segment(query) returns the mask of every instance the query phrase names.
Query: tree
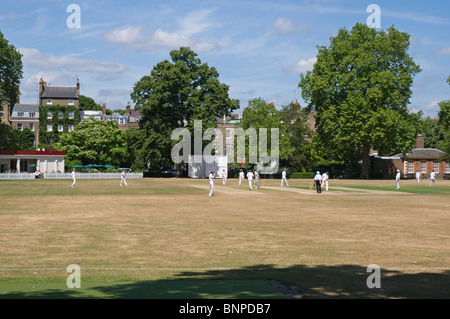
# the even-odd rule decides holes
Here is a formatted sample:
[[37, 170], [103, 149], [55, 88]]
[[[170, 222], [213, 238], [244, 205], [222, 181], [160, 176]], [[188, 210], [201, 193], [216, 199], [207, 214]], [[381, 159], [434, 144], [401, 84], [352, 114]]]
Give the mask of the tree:
[[318, 47], [318, 55], [313, 70], [301, 75], [299, 86], [302, 90], [302, 98], [308, 102], [309, 109], [316, 112], [317, 138], [333, 159], [342, 159], [356, 157], [362, 158], [360, 178], [369, 178], [369, 157], [371, 146], [382, 154], [388, 154], [392, 152], [407, 152], [413, 147], [420, 115], [409, 112], [407, 107], [412, 91], [413, 76], [420, 72], [420, 68], [408, 54], [409, 34], [398, 31], [393, 26], [386, 31], [378, 31], [358, 22], [350, 31], [341, 28], [335, 37], [330, 38], [331, 45]]
[[33, 148], [33, 144], [35, 140], [35, 134], [28, 128], [26, 128], [22, 130], [15, 130], [16, 135], [19, 137], [19, 150], [29, 150]]
[[219, 74], [215, 67], [209, 67], [206, 63], [202, 63], [195, 52], [186, 47], [182, 47], [178, 50], [170, 51], [171, 62], [167, 60], [158, 63], [152, 70], [150, 74], [143, 77], [135, 84], [131, 97], [136, 104], [135, 108], [141, 111], [143, 117], [140, 123], [141, 128], [146, 131], [146, 140], [142, 149], [147, 153], [142, 155], [145, 163], [150, 159], [153, 166], [170, 162], [171, 154], [171, 147], [178, 141], [171, 141], [171, 134], [174, 129], [185, 126], [192, 130], [195, 120], [203, 120], [203, 128], [217, 127], [216, 117], [230, 115], [232, 111], [238, 108], [239, 102], [229, 98], [228, 93], [229, 87], [219, 81]]
[[92, 164], [98, 164], [102, 165], [109, 164], [118, 167], [122, 166], [126, 158], [126, 145], [123, 131], [119, 129], [119, 124], [115, 121], [101, 121], [91, 118], [82, 121], [79, 125], [75, 127], [74, 131], [65, 133], [60, 136], [60, 141], [54, 144], [54, 149], [60, 151], [65, 151], [69, 161], [78, 161], [85, 165]]
[[82, 110], [99, 111], [103, 110], [102, 109], [101, 105], [97, 104], [92, 98], [84, 96], [85, 95], [80, 95], [79, 98], [79, 108]]
[[16, 150], [20, 149], [21, 142], [19, 137], [16, 133], [14, 129], [10, 126], [6, 124], [2, 123], [0, 123], [0, 150]]
[[22, 71], [23, 65], [21, 59], [22, 56], [18, 50], [5, 39], [3, 33], [0, 31], [0, 106], [7, 102], [8, 106], [8, 113], [16, 102], [20, 94], [19, 86], [22, 75]]
[[[439, 118], [438, 123], [441, 129], [441, 132], [443, 132], [443, 136], [441, 140], [437, 143], [436, 147], [440, 149], [446, 153], [446, 159], [450, 161], [450, 100], [445, 100], [438, 103], [440, 109], [438, 113]], [[449, 83], [450, 85], [450, 80]]]

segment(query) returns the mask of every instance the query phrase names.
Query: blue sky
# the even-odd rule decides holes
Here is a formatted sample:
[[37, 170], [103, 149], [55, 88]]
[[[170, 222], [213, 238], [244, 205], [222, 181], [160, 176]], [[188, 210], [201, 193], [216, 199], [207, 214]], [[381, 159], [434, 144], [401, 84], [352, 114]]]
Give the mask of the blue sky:
[[[450, 99], [450, 87], [446, 82], [450, 69], [450, 1], [362, 0], [230, 1], [215, 1], [153, 0], [149, 1], [69, 0], [18, 0], [0, 2], [0, 30], [8, 41], [23, 53], [24, 75], [21, 86], [21, 103], [37, 103], [37, 84], [41, 77], [53, 86], [75, 86], [77, 76], [81, 84], [81, 94], [88, 96], [112, 109], [125, 108], [135, 83], [159, 62], [170, 58], [169, 52], [182, 46], [190, 46], [202, 61], [217, 68], [222, 82], [230, 86], [230, 97], [240, 100], [242, 110], [249, 99], [260, 97], [280, 107], [298, 99], [301, 105], [305, 105], [297, 88], [300, 73], [311, 70], [317, 54], [317, 45], [328, 45], [330, 39], [342, 26], [351, 29], [357, 22], [365, 23], [370, 14], [366, 10], [370, 4], [377, 4], [381, 9], [381, 28], [386, 29], [392, 26], [411, 35], [410, 54], [423, 70], [414, 80], [410, 109], [415, 112], [422, 110], [425, 116], [437, 116], [439, 101]], [[66, 21], [72, 13], [66, 10], [70, 4], [79, 5], [81, 14], [81, 28], [69, 28]]]

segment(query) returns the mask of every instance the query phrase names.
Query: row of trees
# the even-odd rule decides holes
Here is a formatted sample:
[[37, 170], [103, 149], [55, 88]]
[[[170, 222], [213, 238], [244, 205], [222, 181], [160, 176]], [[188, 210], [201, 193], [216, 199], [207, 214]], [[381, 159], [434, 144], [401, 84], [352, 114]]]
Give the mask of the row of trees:
[[[280, 139], [280, 166], [300, 171], [311, 170], [317, 167], [334, 165], [343, 168], [360, 168], [360, 178], [369, 177], [369, 150], [373, 148], [383, 155], [411, 151], [418, 132], [426, 135], [427, 146], [440, 148], [450, 154], [449, 111], [450, 101], [440, 102], [439, 120], [421, 118], [422, 114], [409, 112], [408, 108], [413, 78], [421, 69], [408, 54], [409, 35], [392, 27], [385, 31], [378, 31], [363, 24], [356, 24], [351, 30], [341, 29], [338, 34], [330, 39], [330, 46], [319, 46], [317, 60], [312, 71], [302, 74], [298, 85], [307, 104], [304, 109], [298, 104], [289, 104], [278, 109], [261, 98], [251, 99], [244, 111], [240, 127], [244, 129], [253, 128], [278, 128]], [[179, 141], [171, 139], [172, 131], [183, 126], [193, 133], [195, 120], [202, 120], [204, 129], [217, 126], [217, 119], [229, 115], [239, 107], [239, 101], [228, 97], [229, 86], [220, 82], [218, 70], [202, 62], [190, 48], [182, 47], [170, 52], [171, 61], [165, 60], [155, 65], [149, 75], [144, 76], [135, 84], [131, 97], [143, 116], [138, 130], [121, 131], [116, 123], [86, 120], [77, 126], [74, 131], [62, 134], [53, 148], [66, 151], [68, 165], [83, 164], [109, 164], [158, 171], [163, 166], [172, 166], [171, 149]], [[80, 97], [80, 104], [83, 109], [102, 109], [89, 97]], [[306, 121], [311, 113], [315, 113], [316, 131], [313, 135], [308, 129]], [[211, 141], [203, 141], [205, 146]], [[179, 173], [182, 167], [178, 165]]]

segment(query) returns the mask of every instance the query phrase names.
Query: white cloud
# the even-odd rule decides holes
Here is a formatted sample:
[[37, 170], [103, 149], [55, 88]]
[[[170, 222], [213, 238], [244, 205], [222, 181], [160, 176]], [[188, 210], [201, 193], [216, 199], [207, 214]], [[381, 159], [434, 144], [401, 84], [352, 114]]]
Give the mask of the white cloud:
[[309, 28], [309, 25], [306, 24], [302, 25], [298, 25], [294, 20], [281, 17], [277, 19], [277, 21], [272, 25], [279, 34], [288, 34], [293, 33], [297, 31], [305, 30]]
[[317, 58], [315, 57], [311, 57], [313, 58], [305, 59], [301, 59], [296, 65], [291, 67], [287, 69], [287, 72], [296, 74], [301, 73], [307, 73], [305, 72], [310, 71], [313, 69], [314, 65], [317, 61]]
[[437, 55], [450, 55], [450, 47], [448, 48], [446, 48], [438, 50], [434, 53]]
[[95, 75], [97, 80], [108, 80], [116, 77], [125, 71], [127, 68], [119, 63], [99, 61], [79, 58], [75, 55], [63, 55], [58, 57], [51, 53], [45, 53], [33, 48], [20, 48], [19, 50], [23, 55], [23, 62], [25, 66], [43, 69], [48, 71], [69, 72], [74, 74], [78, 74], [84, 72]]
[[190, 47], [195, 51], [211, 51], [219, 48], [218, 44], [210, 42], [202, 42], [192, 36], [210, 29], [216, 24], [207, 20], [210, 14], [216, 10], [212, 9], [202, 9], [191, 12], [177, 21], [181, 29], [176, 32], [169, 32], [160, 28], [153, 32], [146, 31], [142, 26], [137, 26], [133, 25], [120, 28], [104, 33], [104, 40], [110, 43], [120, 44], [127, 48], [136, 51], [153, 51], [163, 49], [176, 49], [182, 46]]
[[161, 29], [156, 30], [153, 34], [148, 34], [144, 31], [142, 26], [129, 26], [124, 28], [111, 31], [105, 33], [104, 36], [105, 41], [112, 43], [120, 44], [134, 51], [152, 51], [162, 49], [176, 49], [182, 46], [190, 47], [195, 51], [211, 51], [217, 48], [219, 46], [215, 43], [199, 42], [187, 35], [179, 33], [173, 33], [167, 32]]
[[197, 33], [199, 33], [212, 27], [215, 24], [205, 20], [215, 10], [211, 9], [202, 9], [190, 13], [185, 17], [179, 20], [178, 22], [181, 27], [180, 33], [188, 36]]

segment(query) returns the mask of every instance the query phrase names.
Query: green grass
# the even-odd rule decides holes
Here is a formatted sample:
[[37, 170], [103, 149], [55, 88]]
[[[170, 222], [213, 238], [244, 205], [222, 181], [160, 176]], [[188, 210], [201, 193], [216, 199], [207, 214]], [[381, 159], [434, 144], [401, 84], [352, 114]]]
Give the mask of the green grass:
[[[296, 286], [305, 298], [450, 298], [450, 238], [447, 232], [450, 226], [449, 203], [450, 181], [439, 180], [435, 189], [409, 181], [401, 181], [401, 192], [396, 192], [392, 181], [330, 180], [329, 194], [317, 195], [309, 180], [288, 180], [291, 187], [310, 192], [293, 192], [279, 186], [280, 180], [264, 180], [261, 190], [250, 192], [247, 185], [239, 187], [236, 179], [230, 179], [225, 187], [217, 179], [214, 198], [208, 197], [207, 179], [128, 179], [128, 187], [119, 187], [120, 180], [78, 180], [76, 189], [70, 189], [71, 180], [0, 181], [1, 202], [0, 215], [0, 298], [281, 298], [286, 297], [267, 283], [270, 278], [288, 286]], [[69, 274], [64, 270], [70, 264], [79, 264], [82, 270], [82, 289], [69, 289], [64, 285]], [[374, 263], [382, 268], [382, 289], [372, 290], [366, 287], [367, 266]]]

